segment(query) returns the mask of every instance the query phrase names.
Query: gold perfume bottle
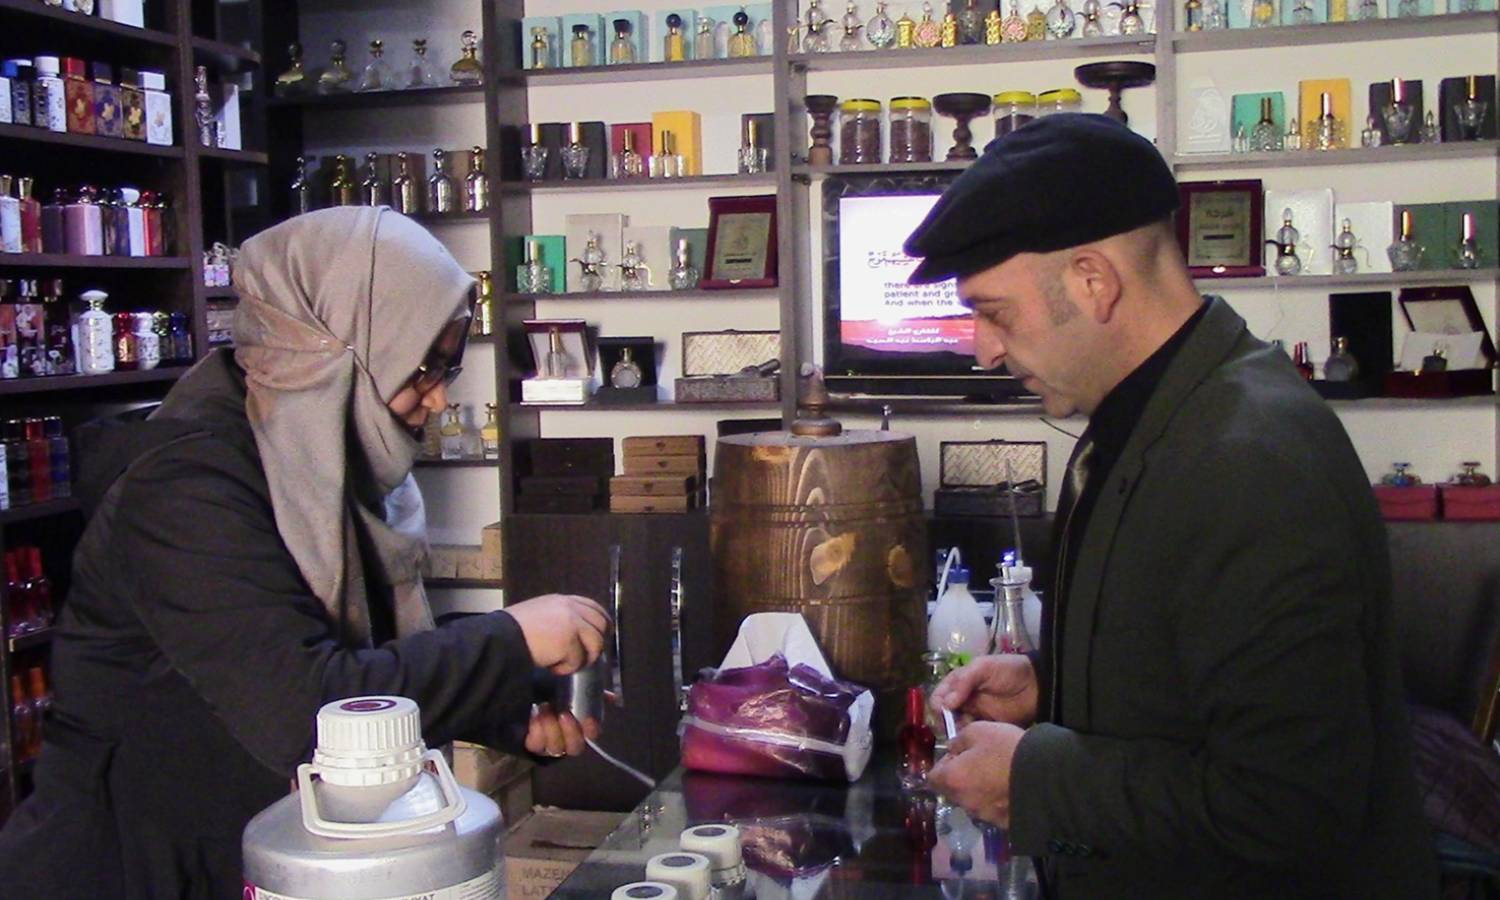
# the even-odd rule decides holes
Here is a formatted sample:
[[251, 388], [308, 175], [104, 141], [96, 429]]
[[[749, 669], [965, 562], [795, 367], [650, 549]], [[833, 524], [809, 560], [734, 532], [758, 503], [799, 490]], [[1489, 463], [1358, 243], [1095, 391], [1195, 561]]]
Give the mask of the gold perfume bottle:
[[902, 15], [896, 22], [896, 47], [902, 49], [912, 48], [916, 46], [915, 40], [916, 22], [904, 11]]
[[1034, 6], [1032, 11], [1026, 16], [1026, 41], [1042, 41], [1046, 39], [1047, 30], [1046, 15], [1038, 8]]
[[593, 39], [587, 24], [574, 24], [573, 29], [573, 34], [570, 46], [570, 58], [572, 67], [586, 67], [595, 65], [593, 47]]
[[551, 51], [549, 35], [545, 27], [533, 27], [532, 32], [530, 63], [530, 69], [543, 69], [551, 67]]
[[358, 190], [350, 170], [351, 159], [343, 154], [335, 157], [335, 171], [330, 184], [330, 194], [333, 206], [353, 206], [359, 204]]
[[456, 191], [454, 181], [446, 167], [446, 153], [439, 148], [433, 151], [434, 170], [428, 181], [428, 208], [431, 213], [442, 214], [454, 212], [456, 208]]
[[278, 97], [286, 97], [301, 96], [307, 92], [309, 85], [303, 62], [303, 48], [299, 42], [294, 41], [288, 45], [288, 54], [290, 58], [290, 67], [276, 77], [275, 86], [275, 92]]
[[941, 26], [941, 34], [940, 45], [945, 48], [957, 47], [958, 39], [958, 22], [955, 14], [950, 11], [944, 17]]
[[998, 8], [990, 10], [985, 19], [985, 42], [988, 46], [1002, 43], [1002, 20]]
[[924, 0], [923, 7], [923, 18], [915, 27], [914, 42], [917, 47], [927, 48], [940, 46], [942, 35], [941, 25], [933, 19], [933, 9], [931, 3]]
[[465, 178], [465, 209], [469, 212], [480, 212], [490, 209], [490, 191], [489, 180], [484, 167], [484, 148], [476, 146], [469, 151], [469, 171]]
[[443, 423], [440, 429], [440, 446], [441, 460], [457, 460], [463, 458], [463, 430], [460, 414], [460, 404], [454, 403], [448, 405], [444, 415]]
[[473, 30], [465, 30], [461, 36], [461, 58], [450, 67], [450, 80], [456, 84], [475, 85], [483, 83], [483, 69], [478, 57], [478, 36]]
[[666, 18], [668, 32], [663, 38], [663, 60], [667, 62], [685, 61], [687, 57], [687, 41], [683, 29], [683, 22], [681, 16], [675, 12], [669, 14]]
[[476, 273], [477, 282], [475, 307], [470, 332], [471, 336], [488, 336], [493, 333], [494, 319], [494, 303], [493, 280], [490, 271], [484, 270]]
[[324, 94], [341, 93], [349, 90], [354, 77], [345, 64], [346, 44], [341, 40], [332, 41], [329, 66], [320, 75], [318, 81], [318, 91]]
[[613, 20], [615, 36], [610, 45], [609, 52], [609, 60], [611, 64], [631, 64], [636, 62], [636, 52], [632, 37], [632, 26], [629, 19], [622, 18]]
[[500, 426], [498, 420], [498, 411], [496, 403], [486, 403], [486, 420], [480, 431], [482, 453], [483, 459], [498, 459], [500, 454]]
[[730, 35], [727, 47], [727, 53], [730, 58], [744, 58], [758, 55], [758, 50], [754, 36], [748, 31], [749, 17], [745, 10], [741, 9], [733, 15], [732, 20], [734, 27], [734, 32]]
[[397, 173], [392, 182], [392, 206], [395, 211], [408, 215], [418, 214], [422, 211], [421, 196], [416, 180], [411, 173], [409, 155], [405, 152], [398, 152], [397, 157]]

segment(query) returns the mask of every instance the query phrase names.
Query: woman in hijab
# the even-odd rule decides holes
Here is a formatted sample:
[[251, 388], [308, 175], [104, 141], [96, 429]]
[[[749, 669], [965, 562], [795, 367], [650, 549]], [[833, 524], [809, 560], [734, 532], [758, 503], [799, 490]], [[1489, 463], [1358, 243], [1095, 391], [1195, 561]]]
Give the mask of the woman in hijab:
[[446, 403], [446, 386], [457, 373], [468, 324], [472, 280], [424, 229], [387, 209], [337, 208], [297, 217], [245, 242], [237, 272], [236, 350], [213, 352], [184, 376], [148, 420], [97, 429], [83, 453], [82, 495], [89, 523], [75, 553], [72, 586], [52, 650], [55, 698], [32, 794], [0, 832], [0, 897], [222, 898], [240, 895], [240, 835], [250, 817], [285, 794], [296, 765], [311, 755], [316, 710], [326, 701], [361, 694], [400, 694], [418, 701], [429, 746], [460, 739], [546, 756], [582, 753], [585, 725], [533, 704], [533, 672], [571, 673], [600, 654], [609, 622], [601, 607], [584, 598], [550, 594], [435, 628], [418, 573], [426, 549], [421, 499], [410, 473], [418, 444], [412, 433]]

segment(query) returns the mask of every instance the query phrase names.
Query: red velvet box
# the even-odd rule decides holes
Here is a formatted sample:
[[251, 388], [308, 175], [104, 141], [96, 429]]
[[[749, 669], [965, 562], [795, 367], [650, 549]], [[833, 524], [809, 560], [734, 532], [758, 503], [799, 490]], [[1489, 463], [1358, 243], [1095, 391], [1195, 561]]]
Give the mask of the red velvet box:
[[1437, 486], [1424, 484], [1404, 487], [1376, 484], [1373, 490], [1381, 508], [1383, 517], [1387, 520], [1433, 520], [1439, 517], [1439, 498]]
[[627, 130], [634, 135], [634, 151], [646, 160], [654, 154], [652, 124], [648, 122], [637, 122], [635, 123], [619, 123], [610, 125], [610, 141], [611, 153], [617, 156], [623, 152], [624, 146], [624, 134]]
[[1444, 518], [1452, 520], [1500, 520], [1500, 485], [1493, 485], [1483, 486], [1445, 485], [1441, 487]]

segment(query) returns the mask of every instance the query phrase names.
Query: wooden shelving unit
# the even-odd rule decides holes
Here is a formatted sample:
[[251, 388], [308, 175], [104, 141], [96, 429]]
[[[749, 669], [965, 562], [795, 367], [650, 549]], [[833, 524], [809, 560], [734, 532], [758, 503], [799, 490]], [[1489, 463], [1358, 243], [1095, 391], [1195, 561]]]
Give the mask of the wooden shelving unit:
[[0, 253], [0, 267], [48, 268], [53, 269], [187, 269], [191, 263], [188, 257], [164, 257], [83, 256], [67, 254], [31, 254], [27, 253], [13, 254]]
[[55, 132], [26, 125], [0, 124], [0, 140], [17, 142], [23, 146], [27, 144], [80, 149], [110, 153], [180, 159], [186, 154], [181, 146], [159, 146], [121, 138]]
[[81, 505], [76, 498], [69, 497], [18, 506], [5, 510], [0, 510], [0, 526], [15, 524], [81, 511]]
[[353, 92], [285, 98], [273, 98], [266, 103], [270, 109], [336, 108], [356, 109], [367, 108], [375, 109], [408, 106], [427, 106], [482, 102], [484, 98], [484, 85], [452, 85], [431, 88], [370, 92]]
[[634, 191], [741, 188], [774, 188], [776, 183], [774, 174], [754, 175], [726, 174], [707, 175], [672, 178], [585, 179], [531, 182], [501, 182], [496, 186], [501, 193], [517, 193], [521, 194], [563, 192]]

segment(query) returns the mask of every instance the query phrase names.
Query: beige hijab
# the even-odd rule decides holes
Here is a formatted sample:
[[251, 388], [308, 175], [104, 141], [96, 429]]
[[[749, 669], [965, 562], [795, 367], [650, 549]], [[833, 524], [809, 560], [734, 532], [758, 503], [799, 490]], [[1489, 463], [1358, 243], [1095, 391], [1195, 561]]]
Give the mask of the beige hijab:
[[418, 445], [386, 405], [411, 377], [445, 324], [466, 313], [473, 281], [436, 239], [412, 221], [385, 208], [344, 207], [301, 215], [255, 236], [243, 244], [234, 278], [240, 299], [234, 322], [237, 361], [247, 374], [247, 411], [270, 489], [277, 528], [313, 593], [322, 601], [347, 647], [371, 644], [369, 595], [386, 593], [393, 601], [398, 636], [434, 626], [419, 572], [427, 551], [420, 495], [410, 474]]

